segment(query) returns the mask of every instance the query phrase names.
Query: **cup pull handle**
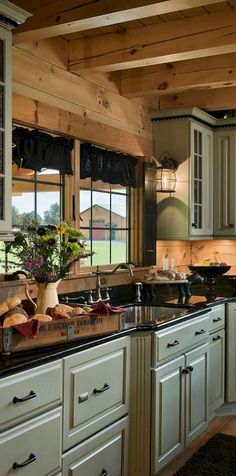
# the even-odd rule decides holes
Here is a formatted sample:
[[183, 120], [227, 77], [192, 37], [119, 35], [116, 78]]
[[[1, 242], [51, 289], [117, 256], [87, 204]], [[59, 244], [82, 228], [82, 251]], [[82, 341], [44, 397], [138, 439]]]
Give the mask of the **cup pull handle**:
[[196, 330], [195, 335], [200, 335], [205, 333], [207, 332], [203, 329], [199, 330], [201, 331], [197, 331]]

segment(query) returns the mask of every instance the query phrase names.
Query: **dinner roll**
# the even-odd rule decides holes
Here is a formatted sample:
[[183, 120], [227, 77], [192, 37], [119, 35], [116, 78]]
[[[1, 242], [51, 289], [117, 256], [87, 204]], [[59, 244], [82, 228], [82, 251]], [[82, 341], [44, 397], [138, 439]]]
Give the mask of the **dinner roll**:
[[42, 314], [38, 313], [40, 314], [36, 314], [31, 318], [34, 320], [39, 320], [45, 322], [47, 322], [52, 321], [52, 317], [49, 317], [51, 316], [44, 314]]
[[23, 323], [27, 322], [27, 317], [22, 314], [18, 314], [16, 313], [11, 316], [4, 319], [3, 324], [3, 328], [11, 327], [12, 326]]
[[21, 299], [17, 296], [11, 296], [13, 297], [9, 297], [6, 299], [7, 305], [8, 303], [8, 308], [9, 310], [18, 306], [19, 306], [20, 303], [21, 305]]
[[8, 309], [8, 305], [6, 301], [0, 301], [0, 316], [1, 316], [7, 312], [9, 308]]
[[80, 307], [76, 307], [72, 309], [72, 313], [71, 314], [73, 317], [77, 315], [86, 314], [87, 312], [83, 309], [85, 308]]

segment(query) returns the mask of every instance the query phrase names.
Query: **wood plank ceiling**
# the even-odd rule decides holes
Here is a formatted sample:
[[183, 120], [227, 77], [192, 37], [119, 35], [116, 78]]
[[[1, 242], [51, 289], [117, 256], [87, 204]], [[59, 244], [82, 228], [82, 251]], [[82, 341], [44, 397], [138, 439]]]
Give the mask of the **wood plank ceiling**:
[[236, 0], [219, 1], [215, 0], [73, 0], [12, 0], [16, 4], [33, 14], [24, 25], [17, 29], [14, 38], [14, 43], [38, 42], [46, 38], [62, 37], [68, 47], [68, 70], [77, 75], [90, 78], [99, 74], [119, 78], [119, 91], [121, 95], [131, 98], [139, 98], [156, 109], [197, 106], [207, 110], [226, 109], [236, 109]]

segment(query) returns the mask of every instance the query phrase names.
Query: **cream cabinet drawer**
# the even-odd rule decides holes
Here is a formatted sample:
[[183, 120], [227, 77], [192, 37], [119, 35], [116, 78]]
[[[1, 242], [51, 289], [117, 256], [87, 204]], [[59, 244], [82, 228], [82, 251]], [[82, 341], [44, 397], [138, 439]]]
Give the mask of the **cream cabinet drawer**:
[[33, 416], [37, 413], [44, 411], [60, 403], [62, 399], [62, 361], [60, 360], [55, 362], [34, 368], [5, 378], [0, 381], [0, 429], [7, 428]]
[[25, 423], [19, 425], [14, 428], [1, 433], [0, 438], [1, 472], [1, 476], [14, 476], [18, 475], [27, 476], [49, 476], [60, 473], [61, 463], [61, 411], [59, 408], [50, 411]]
[[126, 417], [90, 438], [83, 443], [77, 446], [64, 455], [62, 459], [63, 476], [127, 476], [127, 436], [128, 418]]
[[224, 304], [220, 304], [222, 305], [215, 306], [211, 309], [209, 317], [210, 327], [210, 332], [214, 331], [219, 328], [223, 328], [225, 325], [225, 306]]
[[154, 343], [153, 366], [155, 366], [160, 360], [165, 359], [179, 353], [183, 351], [187, 348], [208, 339], [209, 335], [209, 314], [205, 314], [205, 315], [197, 317], [185, 322], [163, 330], [164, 331], [159, 331], [154, 334]]
[[129, 386], [129, 354], [130, 340], [128, 336], [93, 348], [68, 357], [64, 359], [64, 425], [63, 446], [65, 450], [103, 428], [128, 412]]

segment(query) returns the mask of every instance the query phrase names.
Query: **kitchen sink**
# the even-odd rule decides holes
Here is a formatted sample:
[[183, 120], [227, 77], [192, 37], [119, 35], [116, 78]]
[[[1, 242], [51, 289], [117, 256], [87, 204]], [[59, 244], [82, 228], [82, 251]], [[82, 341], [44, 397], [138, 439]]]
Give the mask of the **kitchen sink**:
[[164, 322], [184, 316], [188, 314], [189, 310], [185, 308], [177, 307], [168, 307], [150, 306], [135, 304], [127, 306], [125, 311], [122, 315], [127, 323], [137, 323], [141, 324], [150, 323], [154, 323], [156, 324]]

